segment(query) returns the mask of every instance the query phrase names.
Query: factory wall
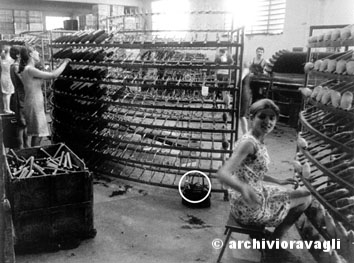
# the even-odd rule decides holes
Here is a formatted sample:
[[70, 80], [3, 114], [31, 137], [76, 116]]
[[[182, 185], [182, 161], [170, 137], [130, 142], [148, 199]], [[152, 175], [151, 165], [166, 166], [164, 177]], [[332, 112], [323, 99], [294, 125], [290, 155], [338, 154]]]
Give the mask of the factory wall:
[[350, 0], [287, 0], [286, 7], [286, 15], [285, 20], [284, 33], [280, 35], [267, 36], [263, 35], [253, 36], [246, 36], [245, 41], [245, 59], [250, 60], [254, 57], [256, 48], [261, 45], [266, 49], [265, 57], [267, 58], [271, 57], [275, 52], [281, 49], [287, 49], [291, 50], [295, 47], [303, 47], [306, 52], [307, 39], [309, 35], [309, 28], [313, 25], [327, 25], [350, 24], [354, 24], [354, 1]]

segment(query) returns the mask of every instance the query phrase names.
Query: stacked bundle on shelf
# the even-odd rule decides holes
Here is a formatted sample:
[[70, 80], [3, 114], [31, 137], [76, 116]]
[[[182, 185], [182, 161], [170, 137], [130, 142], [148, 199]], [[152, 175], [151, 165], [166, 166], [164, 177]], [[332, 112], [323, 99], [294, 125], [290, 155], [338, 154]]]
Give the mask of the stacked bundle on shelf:
[[24, 45], [25, 41], [25, 40], [26, 39], [22, 38], [14, 37], [16, 38], [12, 38], [7, 40], [0, 40], [0, 44], [3, 45], [10, 45], [8, 46], [17, 45]]
[[324, 108], [329, 106], [338, 109], [340, 109], [352, 112], [354, 107], [353, 103], [354, 87], [354, 82], [350, 82], [344, 81], [338, 83], [335, 81], [330, 80], [312, 88], [307, 87], [303, 87], [299, 88], [300, 91], [303, 95], [309, 102], [322, 105]]
[[336, 53], [321, 59], [316, 60], [314, 63], [310, 62], [306, 63], [304, 69], [306, 73], [311, 72], [311, 70], [336, 74], [345, 75], [354, 75], [354, 61], [352, 57], [353, 57], [353, 50], [351, 50], [344, 52], [340, 53]]
[[16, 45], [23, 45], [40, 46], [41, 44], [41, 40], [39, 37], [35, 36], [18, 36], [8, 39], [4, 40], [0, 40], [0, 43], [6, 45], [11, 45], [9, 46]]
[[317, 35], [310, 36], [308, 39], [308, 43], [310, 44], [327, 42], [328, 45], [332, 42], [339, 41], [343, 41], [351, 39], [354, 37], [354, 23], [353, 25], [349, 25], [342, 28], [336, 28]]
[[110, 35], [104, 30], [91, 30], [85, 31], [77, 31], [76, 33], [68, 35], [64, 35], [57, 38], [57, 39], [53, 40], [53, 43], [60, 44], [90, 44], [88, 43], [95, 44], [99, 44], [103, 43], [109, 39]]

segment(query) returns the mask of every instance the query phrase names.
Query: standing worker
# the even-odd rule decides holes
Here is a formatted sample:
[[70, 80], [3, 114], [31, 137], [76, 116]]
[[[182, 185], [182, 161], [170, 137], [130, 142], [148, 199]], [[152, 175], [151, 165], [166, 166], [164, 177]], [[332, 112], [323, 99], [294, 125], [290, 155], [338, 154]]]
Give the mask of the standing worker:
[[253, 59], [250, 65], [250, 71], [255, 75], [262, 74], [264, 73], [264, 69], [267, 64], [268, 63], [266, 59], [263, 58], [263, 56], [265, 51], [263, 47], [258, 47], [256, 50], [256, 57], [254, 58]]
[[[247, 63], [244, 63], [242, 72], [241, 81], [242, 85], [241, 94], [240, 99], [241, 97], [240, 118], [240, 125], [242, 134], [244, 134], [249, 131], [248, 130], [248, 122], [247, 118], [249, 114], [249, 107], [251, 106], [252, 98], [252, 94], [250, 86], [250, 71], [248, 67]], [[239, 86], [240, 88], [240, 83]]]
[[19, 143], [19, 149], [28, 148], [29, 144], [27, 134], [25, 115], [24, 108], [24, 103], [25, 95], [23, 83], [22, 78], [19, 73], [20, 51], [20, 46], [12, 46], [10, 49], [10, 56], [15, 62], [11, 65], [10, 70], [10, 74], [12, 83], [15, 89], [15, 95], [14, 93], [15, 103], [15, 114], [17, 122], [17, 136]]
[[40, 62], [39, 52], [32, 47], [22, 47], [20, 53], [21, 61], [20, 59], [19, 73], [21, 74], [25, 92], [25, 104], [24, 102], [25, 115], [27, 126], [27, 132], [28, 136], [32, 136], [31, 141], [31, 146], [39, 146], [41, 142], [42, 137], [49, 136], [49, 132], [44, 107], [44, 98], [41, 86], [43, 80], [53, 79], [58, 77], [64, 70], [70, 61], [70, 59], [66, 58], [59, 67], [51, 72], [48, 72], [40, 70], [35, 67], [36, 63]]
[[[230, 64], [232, 63], [232, 59], [230, 54], [228, 53], [226, 49], [219, 49], [219, 52], [216, 54], [215, 59], [215, 63], [218, 64], [222, 64], [220, 65], [226, 64], [224, 65]], [[227, 69], [218, 69], [216, 73], [217, 79], [219, 81], [227, 81], [229, 78], [229, 70]]]
[[[264, 69], [265, 67], [268, 63], [268, 61], [263, 57], [265, 50], [263, 47], [258, 47], [256, 50], [256, 57], [251, 61], [250, 68], [249, 67], [251, 76], [256, 75], [260, 75], [264, 74]], [[263, 87], [258, 84], [251, 81], [250, 85], [252, 92], [252, 102], [255, 102], [260, 99], [263, 98]]]
[[[219, 52], [216, 54], [215, 58], [215, 62], [216, 64], [225, 65], [231, 64], [233, 62], [231, 56], [227, 51], [226, 49], [219, 49]], [[216, 71], [216, 75], [217, 81], [225, 82], [229, 80], [229, 70], [227, 69], [219, 69]], [[222, 91], [217, 93], [217, 97], [221, 98], [222, 97], [223, 99], [228, 95], [226, 91]], [[217, 86], [221, 88], [223, 88], [222, 89], [227, 87], [228, 85], [227, 83], [223, 83], [220, 85]], [[219, 94], [222, 93], [222, 96]]]

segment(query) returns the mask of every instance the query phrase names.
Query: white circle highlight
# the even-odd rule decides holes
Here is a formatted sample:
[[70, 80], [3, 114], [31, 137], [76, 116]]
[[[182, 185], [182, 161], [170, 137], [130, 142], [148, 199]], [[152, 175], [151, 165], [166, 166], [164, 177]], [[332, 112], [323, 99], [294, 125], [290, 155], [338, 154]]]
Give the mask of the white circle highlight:
[[[211, 190], [211, 182], [207, 175], [204, 173], [200, 171], [196, 170], [193, 170], [189, 171], [182, 176], [179, 182], [178, 189], [180, 194], [182, 198], [188, 202], [193, 203], [200, 203], [204, 201], [210, 194]], [[208, 192], [205, 196], [205, 197], [200, 200], [195, 201], [187, 199], [183, 194], [182, 189], [181, 191], [181, 186], [183, 179], [188, 175], [192, 173], [198, 173], [200, 174], [206, 178], [208, 183], [210, 187], [209, 186]]]

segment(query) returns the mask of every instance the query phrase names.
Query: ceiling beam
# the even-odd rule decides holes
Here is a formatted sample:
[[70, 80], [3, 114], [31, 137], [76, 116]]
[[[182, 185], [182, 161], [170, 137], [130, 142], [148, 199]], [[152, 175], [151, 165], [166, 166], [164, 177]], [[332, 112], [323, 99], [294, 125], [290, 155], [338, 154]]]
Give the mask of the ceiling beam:
[[45, 2], [73, 2], [77, 3], [96, 4], [117, 5], [130, 6], [143, 6], [143, 0], [42, 0]]

